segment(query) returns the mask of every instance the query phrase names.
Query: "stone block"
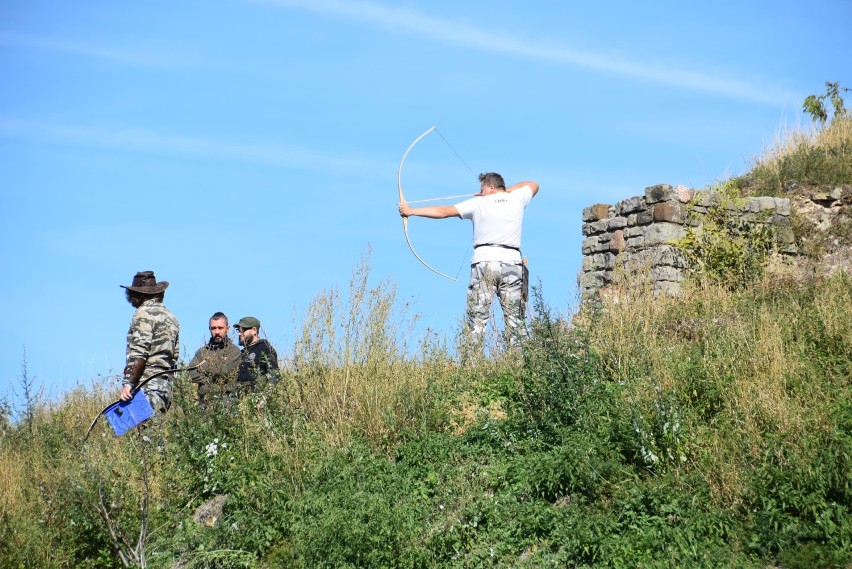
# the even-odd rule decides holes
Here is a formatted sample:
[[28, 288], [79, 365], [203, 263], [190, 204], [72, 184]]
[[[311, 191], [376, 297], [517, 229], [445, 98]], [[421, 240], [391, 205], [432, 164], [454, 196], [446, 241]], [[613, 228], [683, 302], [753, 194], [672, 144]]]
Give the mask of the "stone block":
[[626, 247], [629, 249], [636, 249], [641, 248], [645, 246], [645, 239], [644, 234], [639, 234], [639, 235], [632, 237], [626, 239]]
[[719, 197], [716, 192], [708, 191], [698, 191], [695, 195], [694, 206], [705, 208], [709, 208], [718, 205], [719, 201]]
[[671, 241], [681, 239], [685, 236], [686, 232], [685, 228], [679, 224], [664, 222], [661, 222], [650, 225], [645, 233], [645, 242], [646, 246], [661, 244], [666, 244]]
[[643, 235], [647, 229], [646, 227], [628, 227], [623, 230], [626, 238], [632, 238]]
[[591, 222], [584, 225], [584, 231], [588, 226], [589, 235], [593, 235], [602, 233], [607, 231], [608, 225], [608, 220], [604, 219], [599, 221]]
[[637, 225], [647, 225], [653, 222], [653, 212], [650, 210], [646, 211], [640, 212], [637, 215]]
[[627, 217], [618, 216], [610, 219], [607, 225], [607, 230], [613, 230], [622, 229], [627, 226]]
[[777, 206], [775, 197], [763, 196], [761, 197], [757, 197], [749, 198], [745, 204], [738, 203], [735, 201], [728, 205], [728, 209], [735, 211], [740, 211], [752, 213], [758, 213], [771, 211], [774, 212]]
[[780, 245], [789, 245], [795, 243], [795, 234], [792, 226], [779, 226], [774, 227], [775, 239], [776, 243]]
[[676, 195], [671, 185], [667, 184], [659, 184], [645, 188], [644, 196], [645, 202], [649, 205], [668, 200], [675, 199]]
[[650, 259], [648, 255], [648, 249], [641, 249], [624, 252], [619, 258], [621, 265], [626, 271], [633, 272], [644, 272], [650, 269]]
[[593, 255], [584, 256], [582, 260], [582, 271], [587, 272], [610, 270], [614, 265], [616, 256], [607, 252], [608, 253], [591, 254]]
[[785, 198], [775, 198], [775, 210], [776, 214], [784, 216], [790, 216], [790, 200]]
[[627, 218], [627, 226], [638, 226], [650, 224], [653, 220], [653, 211], [647, 210], [636, 213], [630, 214]]
[[602, 236], [606, 239], [601, 240], [601, 236], [591, 236], [583, 240], [581, 247], [582, 255], [588, 255], [603, 252], [609, 250], [609, 242], [611, 238], [610, 234], [605, 234]]
[[651, 266], [667, 266], [683, 268], [687, 265], [684, 253], [677, 247], [669, 245], [661, 245], [649, 250], [647, 254], [648, 255]]
[[831, 197], [846, 204], [852, 203], [852, 185], [845, 184], [834, 187], [829, 193]]
[[670, 266], [655, 266], [650, 269], [650, 277], [656, 281], [662, 281], [681, 282], [685, 277], [684, 270], [682, 269]]
[[609, 250], [614, 253], [619, 253], [625, 249], [626, 245], [623, 230], [617, 230], [612, 233], [612, 237], [609, 243]]
[[608, 273], [604, 271], [595, 271], [593, 272], [586, 272], [581, 275], [579, 279], [579, 284], [582, 289], [598, 289], [603, 286], [608, 284], [612, 281]]
[[767, 196], [757, 198], [759, 211], [776, 211], [777, 207], [776, 198]]
[[641, 196], [636, 196], [616, 203], [615, 208], [615, 215], [623, 216], [645, 210], [647, 206], [643, 197]]
[[791, 221], [790, 217], [779, 214], [776, 213], [769, 218], [768, 221], [772, 226], [791, 226]]
[[695, 192], [683, 185], [679, 185], [674, 188], [674, 192], [677, 198], [680, 202], [685, 204], [690, 202], [693, 199]]
[[610, 217], [610, 210], [611, 206], [608, 204], [595, 204], [583, 209], [582, 216], [582, 220], [585, 222], [596, 221]]
[[663, 222], [668, 222], [680, 224], [685, 223], [687, 215], [686, 208], [682, 203], [675, 201], [658, 202], [654, 205], [653, 214], [654, 221]]

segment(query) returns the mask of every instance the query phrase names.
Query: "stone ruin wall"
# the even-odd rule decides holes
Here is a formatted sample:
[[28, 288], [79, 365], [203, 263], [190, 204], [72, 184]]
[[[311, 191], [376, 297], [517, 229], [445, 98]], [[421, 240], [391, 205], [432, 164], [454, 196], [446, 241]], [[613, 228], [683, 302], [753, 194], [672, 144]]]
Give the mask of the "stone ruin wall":
[[[686, 236], [687, 226], [700, 227], [702, 214], [721, 203], [719, 194], [711, 191], [692, 190], [682, 186], [672, 187], [666, 183], [646, 188], [644, 194], [620, 201], [615, 204], [595, 204], [583, 209], [582, 267], [578, 279], [582, 301], [610, 294], [617, 283], [633, 285], [627, 278], [636, 279], [645, 274], [654, 293], [677, 294], [688, 273], [685, 255], [671, 243]], [[749, 197], [730, 201], [724, 205], [729, 215], [747, 222], [771, 224], [779, 252], [793, 254], [797, 252], [790, 217], [790, 201], [784, 198], [766, 197]]]

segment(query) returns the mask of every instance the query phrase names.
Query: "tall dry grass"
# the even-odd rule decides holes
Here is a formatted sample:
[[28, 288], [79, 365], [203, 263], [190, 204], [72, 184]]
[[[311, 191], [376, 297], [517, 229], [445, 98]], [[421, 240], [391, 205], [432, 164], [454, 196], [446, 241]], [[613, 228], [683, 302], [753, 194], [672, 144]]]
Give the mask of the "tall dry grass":
[[848, 183], [852, 180], [852, 117], [837, 116], [828, 125], [822, 126], [814, 125], [810, 127], [784, 128], [777, 133], [774, 140], [764, 148], [763, 152], [752, 159], [751, 171], [744, 177], [748, 180], [747, 194], [755, 195], [784, 195], [788, 193], [788, 182], [796, 182], [801, 184], [824, 185]]
[[[139, 452], [129, 452], [126, 439], [117, 440], [98, 427], [93, 437], [84, 444], [83, 437], [91, 421], [117, 392], [115, 387], [105, 385], [102, 381], [89, 390], [78, 388], [66, 393], [58, 403], [42, 402], [31, 412], [28, 428], [9, 429], [0, 440], [0, 503], [3, 509], [0, 532], [9, 549], [0, 556], [8, 561], [23, 559], [26, 566], [72, 566], [80, 552], [70, 548], [72, 534], [85, 544], [91, 534], [99, 534], [106, 516], [114, 522], [113, 528], [123, 535], [138, 531], [139, 489]], [[152, 496], [158, 491], [152, 487]]]
[[326, 440], [336, 445], [344, 446], [355, 432], [378, 444], [392, 438], [407, 430], [419, 431], [430, 418], [430, 411], [437, 394], [449, 388], [444, 371], [454, 364], [446, 341], [432, 334], [417, 340], [413, 336], [419, 317], [409, 302], [399, 300], [395, 285], [386, 279], [371, 287], [369, 277], [369, 259], [365, 256], [353, 270], [346, 296], [336, 287], [318, 294], [305, 312], [297, 340], [285, 361], [282, 382], [292, 407], [304, 416], [305, 421], [321, 429]]
[[[647, 290], [632, 289], [630, 297], [608, 297], [593, 317], [585, 316], [592, 346], [601, 354], [601, 364], [606, 376], [625, 385], [625, 394], [634, 404], [650, 409], [661, 392], [674, 395], [683, 408], [692, 410], [688, 427], [691, 449], [704, 455], [703, 472], [721, 500], [736, 504], [743, 489], [742, 474], [765, 450], [770, 441], [782, 440], [796, 448], [802, 437], [813, 431], [828, 428], [828, 413], [839, 371], [825, 372], [825, 357], [840, 367], [844, 358], [852, 362], [852, 324], [847, 316], [852, 286], [849, 278], [815, 279], [792, 289], [769, 274], [749, 290], [734, 292], [713, 284], [686, 284], [679, 298], [656, 296]], [[701, 462], [697, 453], [691, 459]]]

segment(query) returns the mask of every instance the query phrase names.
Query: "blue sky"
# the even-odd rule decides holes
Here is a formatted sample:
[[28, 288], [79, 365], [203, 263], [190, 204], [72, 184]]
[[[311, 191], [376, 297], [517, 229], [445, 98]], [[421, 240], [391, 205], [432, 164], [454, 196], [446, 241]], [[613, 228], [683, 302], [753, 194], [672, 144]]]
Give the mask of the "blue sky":
[[[810, 124], [800, 111], [805, 96], [822, 92], [828, 79], [852, 87], [849, 43], [852, 3], [846, 1], [672, 2], [469, 1], [249, 0], [150, 2], [6, 0], [0, 13], [0, 221], [3, 317], [0, 326], [0, 396], [10, 396], [19, 379], [25, 349], [29, 374], [50, 398], [123, 368], [125, 334], [132, 312], [120, 289], [139, 270], [150, 270], [171, 283], [165, 302], [180, 319], [183, 349], [190, 355], [205, 340], [208, 315], [222, 309], [233, 319], [256, 315], [281, 354], [289, 351], [304, 310], [314, 296], [338, 284], [345, 290], [353, 268], [370, 248], [373, 279], [389, 278], [422, 315], [421, 326], [451, 334], [464, 311], [470, 226], [461, 220], [411, 220], [410, 237], [421, 256], [441, 271], [462, 274], [456, 283], [429, 272], [409, 253], [396, 209], [398, 164], [409, 144], [433, 124], [474, 171], [499, 171], [510, 183], [531, 178], [542, 186], [526, 213], [523, 249], [551, 307], [567, 313], [576, 302], [583, 206], [632, 197], [657, 182], [702, 187], [748, 169], [749, 163], [785, 129]], [[404, 164], [403, 185], [408, 200], [476, 192], [478, 181], [440, 137], [431, 134], [415, 147]]]

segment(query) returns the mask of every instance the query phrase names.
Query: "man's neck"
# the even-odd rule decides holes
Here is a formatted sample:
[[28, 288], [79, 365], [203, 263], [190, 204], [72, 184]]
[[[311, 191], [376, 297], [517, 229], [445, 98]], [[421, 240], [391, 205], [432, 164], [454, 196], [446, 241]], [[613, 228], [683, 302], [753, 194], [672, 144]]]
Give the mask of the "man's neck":
[[143, 300], [142, 300], [133, 306], [138, 309], [144, 306], [151, 305], [149, 304], [159, 303], [159, 299], [157, 298], [147, 298]]

